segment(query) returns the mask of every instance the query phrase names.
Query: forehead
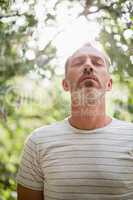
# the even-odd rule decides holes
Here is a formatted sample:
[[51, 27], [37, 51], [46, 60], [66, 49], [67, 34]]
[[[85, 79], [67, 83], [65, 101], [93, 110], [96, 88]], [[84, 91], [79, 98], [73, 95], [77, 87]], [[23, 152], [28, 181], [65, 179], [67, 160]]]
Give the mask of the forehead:
[[97, 49], [95, 49], [95, 48], [90, 46], [88, 47], [89, 46], [85, 46], [83, 47], [78, 50], [72, 55], [70, 60], [72, 61], [79, 57], [84, 56], [93, 56], [98, 57], [98, 58], [103, 60], [105, 63], [106, 58], [105, 60], [105, 56], [104, 53], [103, 53]]

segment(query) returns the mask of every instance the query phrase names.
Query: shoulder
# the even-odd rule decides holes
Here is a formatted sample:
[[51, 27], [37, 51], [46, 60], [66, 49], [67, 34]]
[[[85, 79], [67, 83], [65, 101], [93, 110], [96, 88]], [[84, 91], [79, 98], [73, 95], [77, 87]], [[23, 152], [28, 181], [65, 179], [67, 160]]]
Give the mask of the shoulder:
[[42, 126], [38, 128], [37, 128], [31, 132], [29, 136], [28, 136], [26, 141], [29, 141], [29, 139], [32, 143], [37, 144], [39, 140], [40, 141], [42, 137], [43, 139], [49, 137], [49, 136], [53, 136], [57, 135], [58, 132], [58, 135], [62, 133], [62, 132], [65, 128], [65, 120], [61, 120], [63, 121], [58, 121], [51, 124]]
[[114, 123], [115, 127], [126, 129], [129, 129], [133, 131], [133, 123], [131, 122], [126, 121], [114, 118]]

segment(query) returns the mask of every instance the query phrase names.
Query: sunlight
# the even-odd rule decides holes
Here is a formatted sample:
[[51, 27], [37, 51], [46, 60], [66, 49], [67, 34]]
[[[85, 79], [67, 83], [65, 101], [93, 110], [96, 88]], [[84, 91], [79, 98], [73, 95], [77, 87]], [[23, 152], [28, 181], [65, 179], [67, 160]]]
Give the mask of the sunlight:
[[[87, 42], [91, 41], [91, 42], [96, 40], [99, 34], [100, 30], [99, 24], [93, 21], [88, 22], [85, 18], [81, 17], [77, 20], [75, 20], [69, 25], [67, 25], [65, 31], [58, 36], [53, 43], [56, 46], [57, 50], [57, 55], [59, 67], [65, 66], [64, 65], [64, 64], [67, 58], [77, 49], [82, 45]], [[60, 70], [62, 71], [61, 67]], [[59, 69], [58, 70], [59, 72]]]
[[66, 30], [57, 37], [54, 43], [55, 43], [56, 47], [57, 45], [58, 52], [57, 52], [59, 56], [64, 57], [69, 56], [70, 54], [84, 43], [90, 41], [94, 41], [97, 37], [99, 33], [100, 29], [98, 24], [95, 22], [91, 21], [89, 22], [85, 20], [86, 19], [82, 17], [77, 20], [76, 20], [71, 24], [66, 27]]

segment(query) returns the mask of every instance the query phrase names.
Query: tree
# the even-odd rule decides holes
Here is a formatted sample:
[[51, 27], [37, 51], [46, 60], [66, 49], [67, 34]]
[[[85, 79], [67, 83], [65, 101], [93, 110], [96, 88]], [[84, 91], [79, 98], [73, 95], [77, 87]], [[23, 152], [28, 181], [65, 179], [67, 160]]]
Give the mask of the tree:
[[[127, 120], [133, 121], [133, 108], [132, 91], [133, 87], [132, 83], [133, 69], [133, 57], [132, 53], [133, 39], [133, 2], [129, 0], [124, 0], [104, 1], [100, 0], [95, 1], [85, 0], [84, 11], [79, 15], [84, 15], [89, 22], [89, 16], [95, 13], [100, 13], [97, 15], [97, 19], [101, 25], [100, 41], [101, 41], [106, 51], [110, 57], [112, 62], [111, 66], [113, 72], [114, 82], [120, 86], [125, 87], [126, 85], [126, 90], [128, 90], [128, 98], [124, 103], [123, 96], [123, 90], [120, 99], [116, 98], [114, 99], [115, 109], [114, 116]], [[91, 11], [93, 7], [93, 11]]]
[[[53, 64], [51, 61], [56, 58], [56, 48], [52, 43], [55, 37], [60, 33], [59, 24], [60, 18], [59, 14], [61, 9], [65, 8], [67, 11], [67, 16], [78, 19], [83, 15], [89, 23], [90, 17], [94, 16], [101, 26], [101, 33], [99, 39], [102, 43], [105, 49], [111, 58], [112, 64], [113, 78], [118, 85], [122, 85], [122, 90], [125, 86], [126, 92], [128, 89], [128, 95], [125, 101], [121, 98], [115, 98], [114, 100], [115, 110], [113, 115], [133, 122], [133, 103], [132, 92], [133, 86], [132, 79], [133, 71], [132, 67], [133, 63], [132, 49], [133, 39], [133, 4], [131, 0], [113, 0], [109, 1], [97, 0], [75, 1], [77, 0], [61, 1], [60, 0], [52, 1], [47, 0], [45, 1], [24, 0], [18, 3], [18, 1], [1, 0], [0, 3], [0, 115], [1, 121], [0, 128], [1, 132], [0, 137], [0, 173], [1, 177], [0, 182], [0, 199], [5, 200], [14, 200], [16, 195], [15, 190], [15, 177], [18, 166], [20, 154], [25, 138], [33, 129], [42, 125], [62, 118], [67, 115], [68, 105], [67, 99], [64, 100], [57, 85], [56, 89], [57, 96], [52, 93], [51, 95], [52, 90], [45, 88], [45, 91], [39, 90], [37, 86], [41, 87], [43, 80], [46, 79], [53, 80], [57, 63]], [[34, 73], [38, 77], [34, 80], [30, 80], [34, 82], [33, 92], [39, 92], [33, 97], [29, 94], [25, 97], [23, 94], [23, 100], [21, 95], [22, 87], [18, 87], [18, 80], [23, 83], [28, 84], [26, 77], [30, 75], [30, 73]], [[38, 36], [38, 30], [41, 26], [44, 32], [47, 29], [52, 30], [54, 33], [50, 39], [46, 41], [42, 41], [40, 47], [38, 44], [39, 37]], [[45, 101], [38, 104], [38, 95], [42, 94], [46, 94]], [[21, 107], [21, 101], [25, 101], [29, 104], [23, 104]], [[78, 12], [72, 9], [76, 8], [80, 8]], [[42, 3], [42, 11], [38, 6]], [[50, 28], [54, 28], [55, 32]], [[47, 113], [51, 113], [50, 117]], [[30, 87], [32, 84], [30, 81]], [[33, 109], [30, 109], [30, 105]]]

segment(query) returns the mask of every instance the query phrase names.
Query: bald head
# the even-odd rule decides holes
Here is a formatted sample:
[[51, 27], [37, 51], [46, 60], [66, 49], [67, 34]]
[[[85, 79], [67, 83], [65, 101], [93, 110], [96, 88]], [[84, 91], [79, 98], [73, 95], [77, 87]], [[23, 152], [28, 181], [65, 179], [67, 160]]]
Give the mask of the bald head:
[[107, 66], [107, 68], [108, 70], [110, 65], [111, 61], [110, 63], [110, 58], [108, 56], [102, 49], [98, 48], [98, 46], [95, 46], [90, 43], [86, 43], [77, 50], [68, 58], [65, 64], [65, 76], [67, 73], [67, 69], [70, 64], [71, 66], [71, 63], [72, 59], [78, 56], [78, 55], [87, 54], [94, 56], [98, 56], [99, 57], [104, 61], [106, 66]]

